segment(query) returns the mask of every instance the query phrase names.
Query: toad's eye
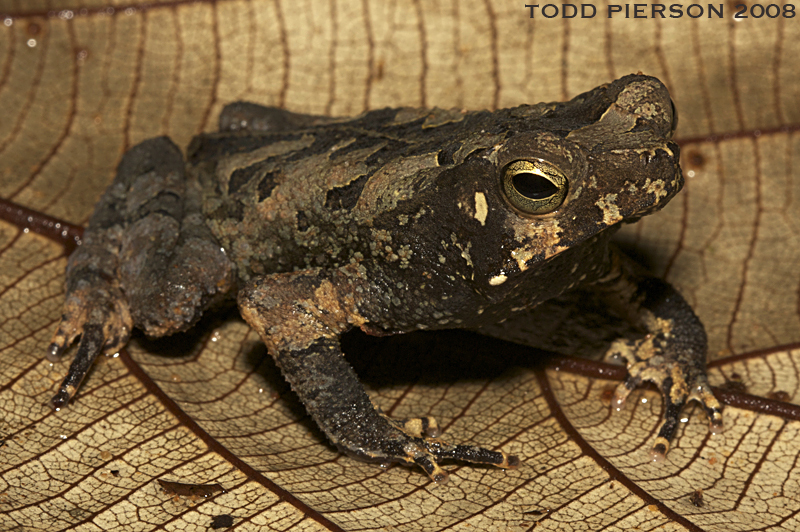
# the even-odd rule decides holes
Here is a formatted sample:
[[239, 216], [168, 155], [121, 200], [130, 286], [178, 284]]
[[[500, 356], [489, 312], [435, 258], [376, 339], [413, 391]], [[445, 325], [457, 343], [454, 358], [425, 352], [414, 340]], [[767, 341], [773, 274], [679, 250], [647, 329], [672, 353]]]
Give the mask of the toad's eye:
[[556, 210], [564, 201], [568, 188], [568, 181], [564, 173], [550, 163], [540, 160], [519, 160], [511, 163], [505, 168], [503, 176], [503, 189], [508, 199], [513, 206], [527, 214], [545, 214]]

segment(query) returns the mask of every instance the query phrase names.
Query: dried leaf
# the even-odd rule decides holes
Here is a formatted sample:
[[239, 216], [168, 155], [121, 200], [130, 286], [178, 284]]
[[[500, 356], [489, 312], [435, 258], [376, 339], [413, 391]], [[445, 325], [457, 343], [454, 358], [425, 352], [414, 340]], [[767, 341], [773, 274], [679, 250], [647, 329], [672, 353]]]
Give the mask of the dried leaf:
[[[800, 196], [798, 128], [800, 124], [800, 30], [792, 17], [733, 19], [734, 3], [725, 3], [725, 19], [608, 19], [602, 2], [594, 19], [529, 18], [529, 10], [514, 2], [337, 1], [293, 4], [269, 0], [166, 1], [144, 6], [108, 1], [0, 1], [0, 199], [0, 352], [0, 530], [189, 530], [215, 528], [281, 530], [653, 530], [800, 529], [798, 374], [800, 370]], [[223, 104], [243, 98], [311, 113], [346, 115], [381, 106], [499, 107], [563, 99], [636, 70], [658, 76], [668, 84], [680, 113], [678, 134], [687, 186], [665, 211], [626, 229], [620, 241], [681, 289], [707, 326], [711, 345], [711, 379], [726, 402], [724, 435], [709, 436], [701, 410], [690, 407], [665, 465], [647, 462], [662, 404], [655, 390], [638, 390], [622, 413], [610, 413], [608, 391], [623, 371], [600, 363], [541, 353], [469, 334], [415, 335], [390, 341], [348, 336], [347, 354], [383, 409], [397, 416], [432, 414], [443, 423], [448, 438], [504, 448], [525, 460], [517, 471], [503, 471], [453, 464], [450, 484], [434, 487], [418, 470], [362, 464], [337, 453], [308, 418], [253, 333], [231, 312], [205, 319], [194, 332], [155, 342], [137, 338], [119, 357], [99, 360], [70, 408], [54, 414], [45, 405], [67, 367], [45, 361], [44, 352], [61, 312], [64, 266], [78, 229], [87, 219], [125, 150], [146, 137], [167, 134], [184, 147], [197, 132], [211, 130]], [[550, 308], [551, 325], [531, 320], [505, 333], [543, 340], [571, 354], [581, 350], [562, 338], [585, 338], [589, 355], [601, 353], [606, 328], [570, 312], [569, 302]], [[225, 488], [206, 497], [163, 492], [157, 480]]]

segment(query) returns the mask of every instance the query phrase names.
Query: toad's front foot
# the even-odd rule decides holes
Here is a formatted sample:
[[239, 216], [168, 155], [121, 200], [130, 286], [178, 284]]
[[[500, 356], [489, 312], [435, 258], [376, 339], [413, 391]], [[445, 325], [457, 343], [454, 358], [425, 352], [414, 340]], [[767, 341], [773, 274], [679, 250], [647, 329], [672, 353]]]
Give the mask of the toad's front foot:
[[520, 460], [502, 452], [466, 445], [451, 445], [438, 438], [441, 431], [433, 418], [428, 417], [394, 420], [385, 415], [374, 405], [341, 351], [340, 334], [354, 324], [363, 325], [365, 320], [358, 310], [356, 300], [348, 294], [369, 293], [361, 284], [356, 266], [347, 266], [334, 272], [310, 270], [271, 275], [252, 280], [239, 294], [238, 303], [242, 316], [261, 336], [285, 377], [316, 423], [340, 450], [360, 460], [383, 463], [394, 462], [419, 465], [435, 483], [446, 482], [447, 474], [438, 464], [449, 459], [514, 469]]
[[631, 391], [645, 381], [653, 382], [659, 387], [665, 404], [663, 421], [651, 452], [652, 459], [657, 462], [663, 461], [678, 426], [680, 412], [687, 401], [696, 400], [702, 404], [709, 420], [709, 428], [712, 433], [719, 433], [722, 429], [721, 405], [711, 390], [703, 363], [704, 353], [694, 353], [691, 346], [682, 345], [678, 339], [668, 338], [670, 333], [658, 332], [649, 334], [638, 341], [617, 340], [608, 351], [607, 356], [623, 358], [627, 363], [628, 378], [616, 388], [612, 404], [620, 411]]
[[608, 274], [594, 285], [611, 307], [618, 310], [634, 325], [647, 334], [637, 341], [618, 340], [609, 349], [607, 356], [623, 358], [627, 362], [628, 378], [616, 388], [614, 404], [619, 410], [631, 391], [645, 381], [653, 382], [659, 387], [664, 401], [664, 419], [651, 452], [654, 461], [663, 461], [677, 428], [681, 410], [688, 400], [697, 400], [702, 404], [708, 417], [712, 434], [721, 431], [722, 425], [721, 405], [712, 392], [706, 374], [707, 337], [701, 321], [681, 295], [666, 281], [653, 277], [615, 247], [610, 247], [612, 266]]
[[355, 458], [371, 462], [417, 464], [436, 483], [445, 483], [449, 475], [439, 466], [445, 459], [490, 465], [506, 469], [518, 467], [520, 459], [502, 452], [469, 445], [453, 445], [439, 438], [441, 431], [433, 418], [428, 417], [394, 420], [385, 415], [371, 402], [352, 369], [343, 357], [336, 339], [319, 339], [307, 349], [277, 353], [276, 361], [313, 418], [328, 437], [341, 451]]

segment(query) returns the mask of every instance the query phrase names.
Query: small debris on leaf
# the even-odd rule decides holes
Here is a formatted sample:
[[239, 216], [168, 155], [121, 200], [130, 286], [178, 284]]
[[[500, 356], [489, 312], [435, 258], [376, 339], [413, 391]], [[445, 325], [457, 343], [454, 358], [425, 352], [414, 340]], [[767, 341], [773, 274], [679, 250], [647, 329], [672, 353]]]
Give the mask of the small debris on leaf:
[[776, 391], [767, 393], [767, 398], [772, 400], [786, 402], [790, 401], [791, 397], [789, 393], [781, 390]]
[[198, 498], [207, 498], [217, 493], [225, 493], [226, 491], [218, 484], [195, 484], [181, 483], [157, 479], [157, 480], [165, 494], [171, 495]]
[[703, 495], [703, 490], [699, 489], [693, 492], [690, 497], [690, 501], [694, 506], [699, 508], [704, 506]]
[[226, 514], [214, 516], [210, 525], [212, 529], [219, 529], [231, 527], [233, 524], [233, 516]]
[[734, 393], [747, 393], [747, 387], [743, 380], [742, 376], [735, 372], [726, 379], [725, 383], [720, 386], [720, 388], [726, 391]]

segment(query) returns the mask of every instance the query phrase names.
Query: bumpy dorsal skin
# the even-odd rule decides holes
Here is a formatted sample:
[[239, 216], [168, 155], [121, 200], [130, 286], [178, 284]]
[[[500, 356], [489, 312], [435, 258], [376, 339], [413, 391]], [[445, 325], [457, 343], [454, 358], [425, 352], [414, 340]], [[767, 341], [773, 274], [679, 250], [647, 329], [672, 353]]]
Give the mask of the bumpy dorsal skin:
[[617, 405], [644, 379], [658, 383], [666, 399], [665, 420], [652, 451], [655, 459], [663, 458], [676, 427], [679, 412], [689, 398], [702, 401], [714, 429], [721, 426], [720, 406], [709, 389], [705, 371], [706, 336], [700, 321], [672, 286], [649, 275], [608, 242], [617, 227], [661, 209], [682, 187], [678, 147], [671, 140], [676, 118], [667, 89], [655, 78], [633, 74], [564, 102], [476, 112], [386, 108], [349, 119], [308, 116], [242, 102], [227, 105], [220, 117], [220, 132], [197, 136], [188, 149], [187, 163], [169, 138], [151, 139], [129, 150], [91, 220], [83, 244], [69, 260], [64, 316], [48, 353], [56, 359], [79, 334], [81, 341], [76, 358], [52, 406], [66, 406], [97, 354], [123, 348], [134, 326], [155, 337], [190, 328], [206, 309], [225, 297], [236, 297], [242, 316], [258, 333], [311, 416], [336, 446], [361, 460], [418, 463], [435, 482], [448, 478], [438, 463], [447, 458], [514, 468], [519, 460], [501, 451], [444, 443], [432, 417], [392, 420], [375, 408], [341, 352], [340, 335], [355, 326], [375, 335], [417, 330], [480, 326], [498, 321], [577, 287], [595, 290], [646, 333], [638, 342], [616, 342], [609, 351], [628, 360], [629, 378], [617, 390]]

